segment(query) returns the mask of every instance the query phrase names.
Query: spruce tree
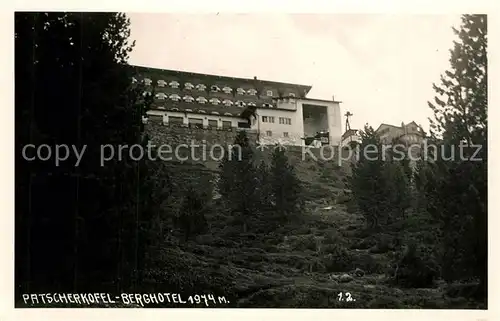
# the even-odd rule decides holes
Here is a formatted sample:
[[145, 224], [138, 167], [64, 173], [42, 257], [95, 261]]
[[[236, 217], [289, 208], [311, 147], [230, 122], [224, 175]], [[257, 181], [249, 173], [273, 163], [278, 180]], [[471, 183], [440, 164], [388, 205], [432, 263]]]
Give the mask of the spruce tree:
[[272, 207], [273, 203], [272, 191], [271, 187], [272, 179], [269, 167], [263, 159], [257, 168], [258, 182], [259, 180], [258, 189], [258, 196], [260, 200], [261, 207], [265, 212]]
[[370, 228], [378, 228], [399, 221], [405, 217], [405, 211], [410, 206], [409, 174], [408, 164], [406, 155], [401, 156], [401, 150], [394, 150], [395, 145], [385, 151], [377, 133], [369, 126], [365, 126], [365, 130], [361, 132], [361, 145], [360, 143], [357, 162], [353, 163], [353, 172], [350, 183], [354, 198], [359, 208], [364, 215]]
[[406, 210], [410, 207], [411, 201], [412, 168], [410, 166], [409, 151], [399, 139], [395, 139], [390, 149], [386, 152], [385, 173], [384, 180], [386, 180], [387, 211], [389, 216], [388, 219], [393, 222], [400, 221], [405, 218]]
[[382, 157], [382, 145], [378, 136], [371, 126], [366, 125], [363, 131], [360, 131], [361, 136], [361, 140], [355, 162], [352, 165], [352, 175], [350, 181], [350, 185], [354, 199], [365, 218], [370, 228], [376, 228], [383, 221], [387, 218], [386, 193], [385, 195], [387, 181], [384, 179], [385, 171], [384, 159]]
[[[154, 205], [142, 188], [148, 174], [141, 168], [141, 164], [131, 159], [126, 152], [120, 161], [116, 155], [101, 167], [101, 146], [111, 144], [117, 150], [119, 145], [144, 144], [147, 139], [144, 135], [141, 119], [146, 110], [141, 86], [132, 86], [133, 70], [125, 64], [134, 44], [128, 42], [130, 22], [124, 13], [68, 13], [64, 12], [36, 13], [21, 12], [15, 14], [16, 134], [16, 283], [22, 292], [51, 291], [120, 291], [134, 285], [131, 279], [137, 279], [144, 252], [140, 250], [145, 241], [140, 222], [147, 221], [142, 207], [148, 205], [150, 214]], [[27, 161], [21, 157], [22, 148], [29, 143], [39, 145], [44, 143], [53, 147], [57, 144], [75, 145], [79, 151], [86, 146], [81, 162], [75, 167], [75, 156], [57, 165], [50, 161]]]
[[289, 162], [284, 149], [279, 145], [275, 147], [272, 156], [272, 160], [270, 173], [271, 175], [271, 188], [277, 216], [279, 221], [285, 221], [293, 215], [299, 213], [303, 208], [303, 202], [302, 191], [299, 179], [297, 178], [293, 167]]
[[[458, 38], [450, 52], [450, 69], [441, 76], [441, 84], [432, 86], [437, 94], [433, 103], [428, 103], [435, 116], [431, 121], [431, 136], [440, 142], [440, 154], [435, 164], [433, 173], [436, 178], [431, 187], [435, 192], [435, 196], [426, 200], [428, 210], [441, 221], [444, 238], [443, 277], [448, 281], [475, 276], [481, 280], [481, 290], [477, 293], [484, 297], [487, 293], [487, 22], [486, 15], [463, 15], [461, 27], [453, 30]], [[454, 148], [456, 156], [449, 160], [443, 160], [442, 155], [449, 156]], [[464, 149], [463, 155], [458, 154], [460, 144], [466, 144], [470, 147]], [[478, 145], [479, 152], [475, 155], [476, 150]]]
[[258, 214], [259, 205], [258, 190], [258, 177], [256, 169], [253, 163], [253, 151], [245, 131], [239, 131], [236, 137], [233, 145], [229, 146], [220, 165], [221, 172], [218, 187], [226, 208], [233, 216], [233, 218], [241, 224], [243, 232], [247, 232], [249, 224]]

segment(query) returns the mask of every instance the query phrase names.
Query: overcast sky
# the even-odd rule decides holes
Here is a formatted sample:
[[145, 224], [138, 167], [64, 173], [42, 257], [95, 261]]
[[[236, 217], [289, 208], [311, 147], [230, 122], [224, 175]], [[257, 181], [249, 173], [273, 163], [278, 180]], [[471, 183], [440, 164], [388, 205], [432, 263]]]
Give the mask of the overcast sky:
[[427, 118], [431, 114], [426, 102], [433, 99], [432, 83], [439, 81], [440, 74], [449, 67], [449, 51], [455, 38], [451, 26], [459, 27], [460, 17], [456, 15], [444, 15], [304, 14], [162, 14], [131, 14], [131, 38], [136, 40], [136, 46], [130, 56], [129, 63], [152, 67], [247, 78], [257, 77], [263, 79], [303, 84], [314, 86], [307, 97], [313, 98], [341, 100], [342, 115], [348, 110], [354, 114], [351, 120], [352, 127], [361, 128], [367, 122], [375, 128], [382, 122], [397, 125], [415, 120], [427, 130], [428, 126]]

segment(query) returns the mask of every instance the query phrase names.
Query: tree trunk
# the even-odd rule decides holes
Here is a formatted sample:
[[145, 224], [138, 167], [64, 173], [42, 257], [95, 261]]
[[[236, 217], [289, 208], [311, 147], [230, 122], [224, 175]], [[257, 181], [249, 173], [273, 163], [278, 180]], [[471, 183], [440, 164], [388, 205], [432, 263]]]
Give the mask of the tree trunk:
[[76, 186], [75, 190], [76, 190], [75, 210], [73, 220], [74, 225], [73, 254], [73, 291], [76, 292], [78, 291], [78, 247], [79, 235], [78, 231], [79, 227], [78, 225], [79, 213], [79, 190], [80, 186], [79, 182], [79, 178], [77, 175], [76, 180]]

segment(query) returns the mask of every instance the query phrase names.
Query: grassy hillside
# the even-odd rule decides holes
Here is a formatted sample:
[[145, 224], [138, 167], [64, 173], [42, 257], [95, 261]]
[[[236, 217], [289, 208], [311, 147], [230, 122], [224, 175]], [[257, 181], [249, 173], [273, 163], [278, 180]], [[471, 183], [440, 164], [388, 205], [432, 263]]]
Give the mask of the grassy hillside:
[[[156, 293], [180, 293], [186, 304], [170, 303], [144, 305], [148, 307], [181, 307], [322, 308], [480, 308], [477, 304], [466, 300], [468, 285], [445, 286], [445, 282], [437, 282], [433, 288], [399, 288], [390, 283], [392, 270], [391, 263], [396, 253], [389, 247], [384, 246], [384, 233], [374, 235], [366, 232], [364, 218], [356, 212], [349, 199], [349, 194], [344, 183], [345, 170], [332, 163], [322, 163], [300, 160], [291, 156], [297, 172], [305, 188], [306, 208], [299, 222], [282, 226], [272, 232], [262, 229], [243, 234], [239, 228], [231, 224], [231, 217], [218, 210], [217, 199], [212, 205], [212, 210], [206, 213], [209, 231], [186, 242], [173, 230], [162, 228], [157, 236], [163, 239], [163, 244], [151, 252], [151, 264], [145, 277], [143, 292]], [[189, 182], [207, 190], [213, 180], [214, 170], [199, 164], [171, 163], [173, 186], [179, 193]], [[139, 307], [141, 304], [128, 304], [123, 307]], [[190, 296], [195, 299], [194, 303], [187, 302]], [[202, 295], [209, 299], [211, 294], [214, 299], [205, 301]]]
[[[231, 225], [231, 218], [218, 211], [216, 201], [212, 211], [206, 215], [210, 227], [208, 232], [186, 242], [173, 235], [167, 235], [169, 247], [158, 248], [157, 267], [150, 270], [146, 288], [152, 292], [172, 288], [179, 289], [184, 296], [199, 294], [212, 294], [225, 297], [230, 303], [210, 305], [221, 307], [262, 307], [383, 308], [473, 308], [478, 306], [460, 296], [468, 286], [457, 285], [445, 287], [444, 283], [436, 283], [435, 288], [417, 289], [406, 289], [393, 286], [389, 281], [392, 271], [391, 262], [396, 254], [391, 248], [384, 247], [384, 233], [373, 235], [366, 232], [363, 217], [357, 213], [349, 200], [349, 193], [344, 183], [346, 170], [332, 162], [304, 161], [289, 153], [290, 161], [295, 165], [295, 169], [305, 188], [306, 208], [299, 222], [283, 226], [272, 232], [255, 230], [251, 233], [242, 234], [240, 229]], [[191, 165], [178, 165], [178, 176], [183, 172], [192, 175], [195, 171]], [[340, 292], [344, 300], [339, 301]], [[349, 296], [350, 302], [345, 300]]]

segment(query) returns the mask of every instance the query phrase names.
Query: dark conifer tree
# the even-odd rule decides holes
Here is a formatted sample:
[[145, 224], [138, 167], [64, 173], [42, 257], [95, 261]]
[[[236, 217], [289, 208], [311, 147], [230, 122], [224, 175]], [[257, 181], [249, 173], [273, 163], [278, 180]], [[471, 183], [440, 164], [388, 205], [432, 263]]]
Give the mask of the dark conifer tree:
[[236, 137], [233, 145], [228, 148], [225, 157], [221, 163], [221, 175], [219, 181], [219, 191], [222, 196], [226, 207], [232, 214], [235, 220], [241, 223], [243, 231], [246, 232], [251, 221], [254, 220], [259, 213], [259, 207], [258, 186], [259, 182], [256, 168], [253, 163], [254, 159], [253, 151], [245, 131], [239, 131]]
[[352, 164], [352, 176], [349, 184], [353, 194], [354, 199], [364, 216], [370, 228], [378, 227], [380, 222], [386, 219], [386, 198], [385, 191], [387, 188], [387, 182], [383, 178], [385, 174], [385, 168], [384, 161], [381, 154], [382, 145], [378, 136], [373, 129], [373, 128], [367, 125], [361, 133], [361, 141], [356, 158], [358, 159]]
[[270, 171], [271, 177], [271, 189], [275, 206], [277, 217], [281, 222], [291, 218], [291, 216], [300, 213], [303, 208], [304, 203], [303, 202], [302, 191], [300, 182], [295, 173], [293, 167], [290, 163], [285, 153], [285, 149], [278, 145], [274, 150], [272, 157], [271, 167]]
[[[423, 187], [429, 197], [426, 200], [428, 210], [442, 223], [444, 252], [443, 263], [443, 277], [449, 281], [477, 276], [482, 284], [477, 294], [484, 298], [487, 292], [487, 112], [488, 79], [487, 74], [487, 15], [463, 15], [460, 29], [453, 29], [458, 38], [450, 52], [450, 69], [441, 76], [441, 85], [434, 85], [436, 96], [433, 103], [428, 104], [435, 114], [431, 121], [431, 134], [435, 140], [440, 142], [440, 148], [436, 163], [429, 166], [435, 179]], [[460, 145], [467, 146], [460, 155]], [[435, 191], [434, 197], [428, 192]]]
[[[63, 12], [37, 13], [24, 12], [15, 14], [15, 21], [16, 193], [16, 289], [22, 292], [51, 291], [120, 291], [133, 285], [132, 279], [137, 280], [144, 252], [140, 250], [146, 242], [141, 223], [148, 220], [153, 205], [143, 187], [148, 174], [143, 161], [134, 161], [126, 152], [120, 161], [117, 154], [101, 166], [101, 146], [110, 144], [117, 153], [119, 145], [145, 144], [147, 138], [143, 132], [142, 118], [149, 103], [142, 98], [143, 85], [132, 85], [133, 70], [125, 64], [134, 44], [128, 42], [130, 21], [123, 13], [67, 13]], [[53, 158], [46, 161], [35, 160], [29, 161], [22, 157], [23, 147], [29, 144], [47, 144], [53, 148], [57, 145], [74, 146], [80, 152], [86, 147], [78, 166], [73, 152], [68, 159], [56, 165]]]

